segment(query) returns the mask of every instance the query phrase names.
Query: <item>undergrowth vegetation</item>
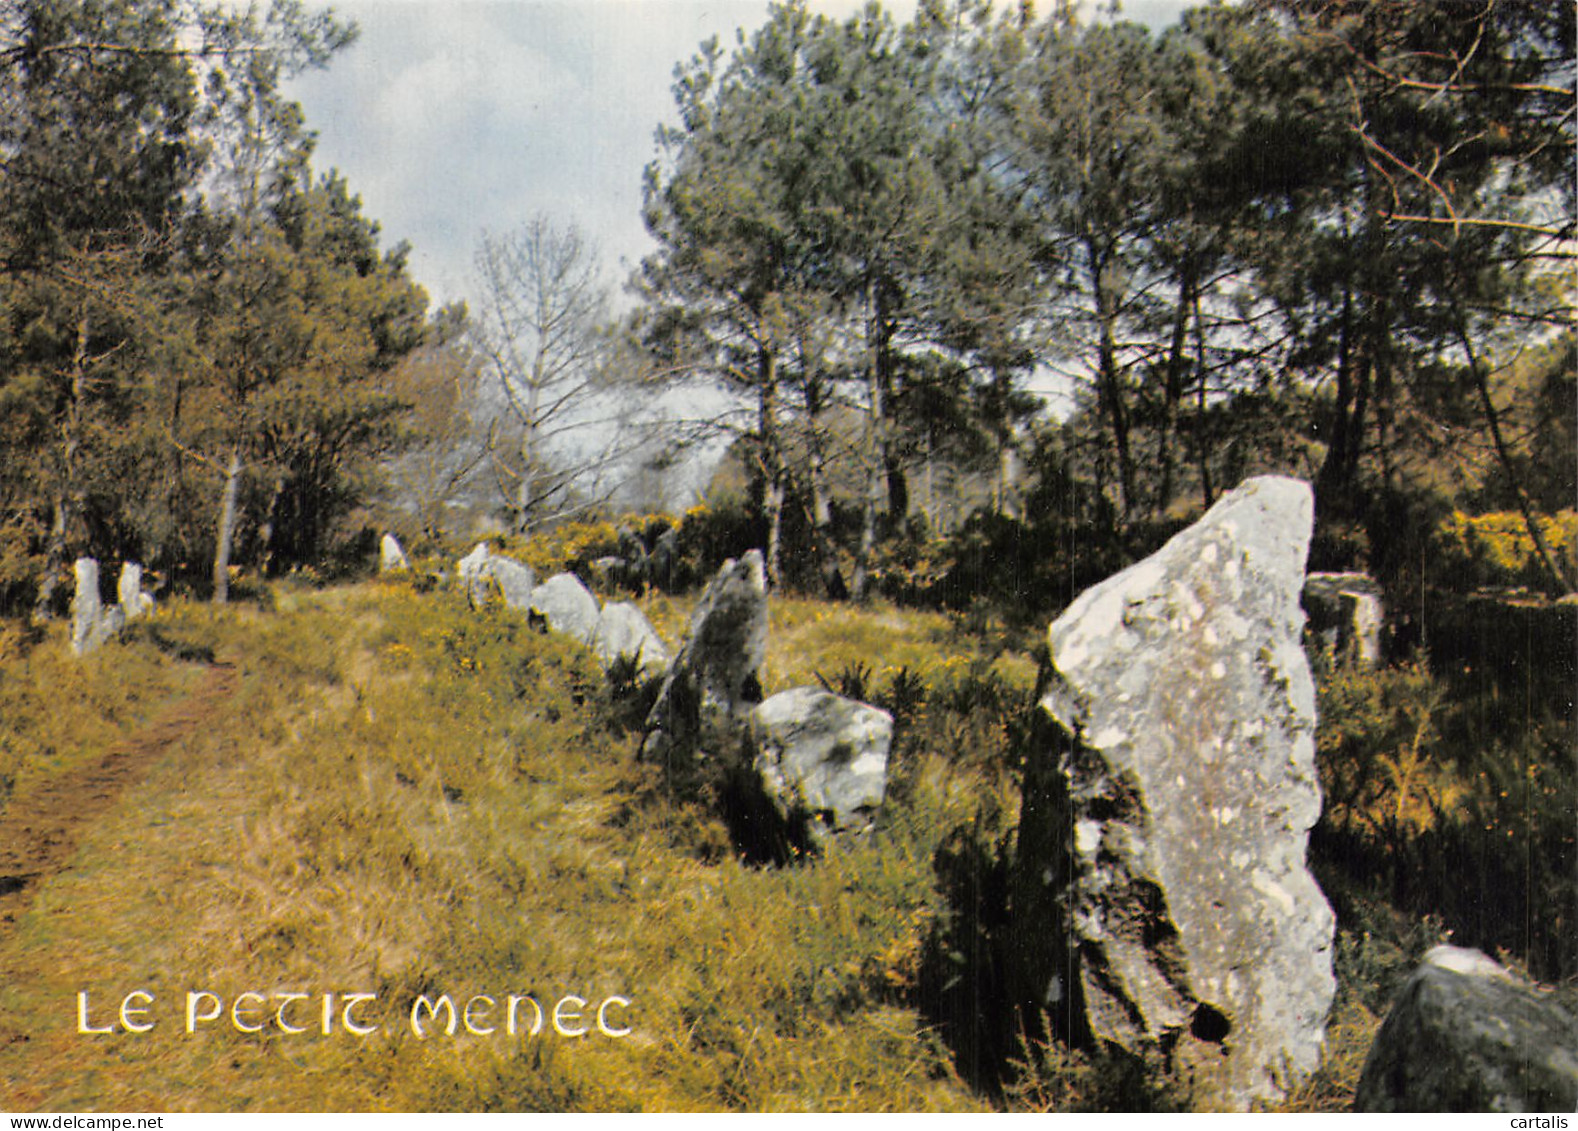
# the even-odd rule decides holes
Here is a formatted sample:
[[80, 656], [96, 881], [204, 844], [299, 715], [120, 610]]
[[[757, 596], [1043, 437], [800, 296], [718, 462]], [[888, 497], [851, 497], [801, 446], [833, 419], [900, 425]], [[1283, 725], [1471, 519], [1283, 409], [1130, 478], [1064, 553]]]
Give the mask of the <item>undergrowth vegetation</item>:
[[[1016, 1014], [999, 978], [1022, 755], [1036, 744], [1038, 650], [994, 621], [775, 597], [764, 692], [817, 683], [887, 708], [896, 718], [887, 800], [875, 829], [816, 856], [769, 868], [748, 862], [714, 806], [668, 795], [633, 756], [649, 692], [632, 670], [608, 680], [589, 651], [494, 606], [473, 612], [459, 593], [407, 580], [330, 589], [281, 584], [225, 611], [177, 601], [83, 662], [70, 659], [61, 631], [0, 634], [0, 766], [22, 793], [64, 773], [196, 686], [208, 660], [236, 666], [236, 687], [107, 818], [82, 829], [73, 866], [40, 884], [30, 909], [0, 941], [0, 1088], [17, 1109], [321, 1110], [1034, 1110], [1187, 1109], [1189, 1094], [1123, 1060], [1058, 1046]], [[1288, 1103], [1292, 1110], [1345, 1109], [1389, 999], [1423, 950], [1450, 935], [1551, 980], [1574, 972], [1571, 720], [1561, 702], [1522, 708], [1531, 726], [1497, 726], [1506, 688], [1489, 698], [1419, 662], [1372, 672], [1318, 656], [1325, 816], [1312, 842], [1312, 861], [1339, 914], [1338, 983], [1324, 1066]], [[694, 599], [649, 593], [639, 603], [671, 645], [683, 636]], [[448, 995], [458, 1013], [453, 1035], [432, 1019], [415, 1035], [411, 1007]], [[116, 1011], [133, 990], [145, 995], [149, 1032], [124, 1032]], [[79, 1033], [78, 994], [87, 993], [88, 1025], [122, 1031]], [[187, 994], [206, 1015], [187, 1033]], [[371, 994], [346, 1017], [346, 994]]]

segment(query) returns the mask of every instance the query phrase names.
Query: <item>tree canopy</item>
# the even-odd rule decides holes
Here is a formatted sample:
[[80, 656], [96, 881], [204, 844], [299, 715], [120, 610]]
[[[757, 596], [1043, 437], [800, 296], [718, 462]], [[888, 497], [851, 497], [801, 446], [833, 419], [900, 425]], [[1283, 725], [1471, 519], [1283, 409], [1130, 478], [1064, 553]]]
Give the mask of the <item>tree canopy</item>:
[[364, 493], [371, 460], [388, 447], [404, 405], [384, 389], [383, 375], [429, 335], [426, 295], [407, 277], [405, 248], [379, 249], [379, 230], [341, 176], [311, 170], [312, 137], [281, 85], [290, 73], [324, 64], [355, 36], [355, 28], [286, 0], [248, 9], [125, 0], [11, 0], [0, 9], [0, 402], [5, 452], [0, 467], [0, 598], [47, 612], [57, 605], [63, 571], [80, 554], [141, 560], [225, 598], [232, 564], [243, 558], [263, 569], [319, 562], [330, 549], [338, 518]]
[[[1373, 0], [1201, 6], [1161, 33], [1113, 17], [1084, 22], [1065, 4], [1038, 21], [1029, 7], [930, 0], [902, 27], [876, 4], [840, 24], [790, 0], [727, 53], [715, 41], [675, 72], [678, 119], [647, 176], [647, 223], [659, 246], [641, 272], [652, 347], [750, 397], [756, 408], [747, 446], [776, 577], [784, 501], [807, 496], [825, 538], [829, 452], [864, 486], [842, 502], [863, 516], [843, 537], [858, 596], [877, 542], [903, 530], [915, 511], [906, 480], [936, 456], [936, 431], [983, 437], [1004, 482], [1009, 457], [1057, 448], [1061, 465], [1111, 503], [1119, 542], [1136, 546], [1251, 473], [1282, 470], [1317, 481], [1321, 563], [1403, 570], [1403, 544], [1467, 498], [1465, 483], [1493, 484], [1501, 503], [1521, 512], [1551, 589], [1572, 588], [1573, 548], [1546, 545], [1538, 515], [1578, 501], [1552, 492], [1531, 440], [1573, 383], [1558, 343], [1572, 332], [1574, 77], [1572, 9], [1515, 0], [1445, 7]], [[1073, 411], [1029, 427], [1030, 384], [1061, 384]], [[864, 422], [840, 451], [825, 426], [833, 407]], [[995, 490], [992, 508], [1011, 510], [1011, 491]]]

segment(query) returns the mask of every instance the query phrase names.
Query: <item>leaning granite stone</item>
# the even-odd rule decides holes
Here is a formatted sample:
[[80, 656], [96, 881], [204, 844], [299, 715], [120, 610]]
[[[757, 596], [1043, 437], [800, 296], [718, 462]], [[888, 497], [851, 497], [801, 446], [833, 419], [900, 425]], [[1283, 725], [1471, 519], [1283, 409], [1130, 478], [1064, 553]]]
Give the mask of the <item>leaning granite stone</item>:
[[610, 602], [602, 608], [591, 645], [606, 667], [619, 659], [633, 659], [644, 676], [665, 670], [670, 660], [668, 649], [640, 609], [630, 602]]
[[573, 574], [561, 573], [551, 577], [533, 590], [530, 601], [531, 610], [544, 618], [552, 631], [570, 636], [584, 643], [590, 643], [597, 632], [600, 614], [597, 600]]
[[142, 573], [142, 565], [128, 561], [123, 563], [118, 580], [117, 589], [119, 605], [126, 621], [131, 621], [152, 614], [155, 610], [155, 600], [150, 594], [143, 592], [141, 585]]
[[1385, 622], [1382, 590], [1375, 579], [1364, 573], [1316, 573], [1307, 574], [1302, 591], [1303, 606], [1308, 616], [1308, 631], [1337, 653], [1350, 652], [1363, 666], [1372, 667], [1381, 662], [1381, 633]]
[[1053, 745], [1028, 757], [1015, 888], [1017, 926], [1028, 954], [1018, 974], [1022, 994], [1079, 1030], [1191, 1078], [1200, 1103], [1234, 1110], [1281, 1096], [1316, 1068], [1335, 986], [1332, 970], [1333, 913], [1305, 865], [1307, 838], [1321, 805], [1314, 761], [1315, 691], [1301, 643], [1300, 592], [1312, 522], [1313, 494], [1301, 480], [1267, 477], [1249, 480], [1150, 557], [1081, 594], [1048, 631], [1054, 677], [1042, 704], [1055, 724]]
[[815, 835], [868, 827], [885, 794], [888, 755], [892, 736], [892, 718], [886, 711], [812, 687], [800, 687], [774, 695], [755, 707], [751, 715], [751, 746], [754, 752], [753, 766], [765, 795], [784, 820], [804, 824]]
[[399, 542], [392, 533], [384, 533], [380, 542], [379, 572], [383, 574], [409, 571], [409, 563]]
[[769, 615], [762, 553], [753, 549], [738, 560], [727, 560], [704, 592], [692, 616], [689, 632], [672, 665], [647, 720], [639, 758], [646, 761], [662, 761], [670, 765], [735, 753], [747, 724], [749, 709], [761, 700], [759, 670], [765, 657]]
[[1369, 1052], [1355, 1097], [1356, 1112], [1572, 1112], [1578, 1109], [1578, 1014], [1546, 992], [1518, 978], [1479, 951], [1443, 946], [1432, 949], [1401, 989]]
[[534, 593], [537, 587], [535, 575], [531, 568], [502, 555], [490, 555], [479, 572], [484, 586], [495, 586], [506, 608], [522, 611], [531, 611]]
[[487, 544], [479, 541], [471, 553], [457, 562], [457, 574], [461, 584], [465, 586], [469, 602], [475, 609], [485, 603], [489, 591], [485, 568], [489, 555]]

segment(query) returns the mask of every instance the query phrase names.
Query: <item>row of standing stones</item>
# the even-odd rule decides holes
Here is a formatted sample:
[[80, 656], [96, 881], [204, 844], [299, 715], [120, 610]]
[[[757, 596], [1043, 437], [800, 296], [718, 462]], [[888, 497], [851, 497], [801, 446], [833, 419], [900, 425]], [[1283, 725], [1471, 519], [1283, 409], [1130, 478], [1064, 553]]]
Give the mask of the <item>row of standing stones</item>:
[[75, 588], [72, 609], [72, 628], [71, 647], [73, 654], [79, 657], [93, 651], [119, 632], [130, 622], [152, 614], [157, 603], [142, 587], [142, 565], [129, 561], [123, 563], [117, 582], [117, 603], [105, 606], [100, 595], [100, 566], [94, 558], [84, 557], [75, 561]]
[[[1364, 575], [1305, 575], [1314, 496], [1303, 481], [1265, 476], [1247, 481], [1153, 555], [1081, 594], [1048, 630], [1053, 673], [1043, 702], [1052, 738], [1027, 759], [1016, 856], [1010, 880], [1013, 946], [1009, 975], [1018, 1001], [1046, 1013], [1060, 1032], [1120, 1049], [1190, 1079], [1202, 1104], [1238, 1110], [1283, 1098], [1317, 1067], [1333, 996], [1334, 914], [1306, 865], [1306, 847], [1321, 804], [1315, 761], [1315, 687], [1302, 644], [1306, 617], [1313, 632], [1370, 664], [1380, 659], [1381, 594]], [[459, 563], [458, 579], [474, 605], [493, 598], [589, 645], [607, 666], [622, 658], [662, 683], [646, 723], [638, 758], [664, 768], [676, 783], [728, 777], [753, 784], [780, 821], [806, 829], [813, 845], [871, 828], [883, 799], [892, 720], [884, 711], [813, 688], [796, 688], [762, 700], [759, 675], [768, 640], [767, 591], [759, 552], [724, 563], [699, 600], [684, 641], [674, 656], [633, 603], [600, 604], [572, 574], [537, 583], [531, 569], [480, 546]], [[1442, 946], [1428, 953], [1402, 988], [1368, 1055], [1354, 1104], [1363, 1111], [1568, 1111], [1578, 1107], [1578, 1019], [1551, 992], [1522, 981], [1479, 952]], [[98, 625], [96, 564], [87, 578], [80, 563], [78, 625]], [[409, 568], [396, 540], [386, 536], [380, 559], [385, 572]]]
[[[560, 573], [538, 584], [531, 568], [479, 545], [456, 565], [458, 577], [474, 607], [495, 596], [504, 604], [590, 646], [606, 667], [630, 661], [642, 675], [662, 681], [646, 723], [640, 758], [687, 776], [714, 777], [725, 787], [747, 789], [746, 805], [774, 814], [784, 840], [818, 841], [831, 833], [867, 829], [884, 794], [893, 720], [886, 712], [812, 687], [795, 688], [762, 701], [759, 672], [765, 656], [768, 627], [767, 593], [762, 557], [756, 550], [725, 564], [700, 598], [684, 642], [673, 657], [640, 609], [631, 602], [600, 603], [573, 574]], [[403, 557], [388, 538], [382, 560], [388, 569], [402, 569]]]

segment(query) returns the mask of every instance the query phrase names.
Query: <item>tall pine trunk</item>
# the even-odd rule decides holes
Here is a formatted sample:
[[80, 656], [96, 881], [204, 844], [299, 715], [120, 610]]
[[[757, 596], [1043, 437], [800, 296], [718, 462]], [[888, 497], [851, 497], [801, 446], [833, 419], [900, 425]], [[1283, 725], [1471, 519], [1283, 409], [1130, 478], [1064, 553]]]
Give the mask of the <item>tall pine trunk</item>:
[[1127, 528], [1135, 502], [1135, 482], [1130, 439], [1130, 422], [1117, 361], [1116, 332], [1118, 301], [1113, 282], [1108, 276], [1109, 258], [1091, 243], [1087, 247], [1098, 322], [1098, 402], [1106, 418], [1112, 439], [1118, 474], [1121, 524]]
[[769, 587], [781, 586], [781, 544], [783, 508], [785, 499], [784, 466], [777, 429], [777, 360], [775, 352], [765, 345], [758, 348], [758, 429], [760, 448], [759, 457], [764, 488], [763, 505], [767, 524], [766, 571]]
[[219, 519], [216, 531], [216, 543], [213, 567], [213, 603], [224, 604], [228, 599], [229, 570], [236, 522], [240, 481], [243, 467], [238, 446], [232, 446], [224, 478]]
[[1160, 480], [1152, 511], [1158, 517], [1164, 517], [1171, 504], [1175, 489], [1176, 462], [1175, 445], [1184, 393], [1184, 374], [1187, 360], [1185, 350], [1190, 313], [1194, 303], [1196, 269], [1192, 259], [1186, 259], [1180, 271], [1179, 288], [1165, 372], [1163, 422], [1158, 443], [1159, 450]]
[[822, 419], [825, 397], [821, 379], [812, 372], [810, 360], [805, 360], [805, 403], [807, 424], [808, 472], [813, 550], [822, 581], [824, 594], [830, 599], [841, 599], [847, 595], [839, 564], [837, 547], [834, 539], [831, 491], [828, 479], [827, 432]]
[[1193, 432], [1194, 444], [1203, 506], [1207, 511], [1216, 501], [1210, 465], [1210, 455], [1208, 439], [1208, 391], [1206, 375], [1204, 337], [1200, 296], [1197, 289], [1194, 299], [1194, 317], [1195, 355], [1199, 363], [1199, 370], [1196, 388], [1196, 415]]
[[876, 543], [878, 511], [884, 496], [884, 487], [889, 487], [886, 407], [883, 395], [889, 384], [885, 372], [891, 328], [872, 284], [867, 285], [868, 330], [868, 405], [864, 444], [867, 469], [867, 486], [862, 509], [861, 536], [851, 584], [851, 596], [858, 603], [864, 603], [869, 596], [869, 565]]
[[60, 479], [51, 505], [52, 519], [34, 611], [39, 620], [51, 617], [51, 607], [66, 565], [70, 532], [74, 517], [81, 513], [84, 497], [78, 471], [86, 388], [87, 352], [90, 328], [88, 316], [82, 312], [78, 318], [71, 367], [70, 393], [61, 428], [62, 441]]
[[1459, 315], [1458, 337], [1469, 363], [1482, 409], [1498, 460], [1513, 489], [1524, 524], [1540, 561], [1562, 592], [1571, 593], [1575, 591], [1575, 580], [1562, 569], [1557, 558], [1550, 550], [1504, 435], [1499, 412], [1494, 404], [1485, 367], [1480, 361]]

